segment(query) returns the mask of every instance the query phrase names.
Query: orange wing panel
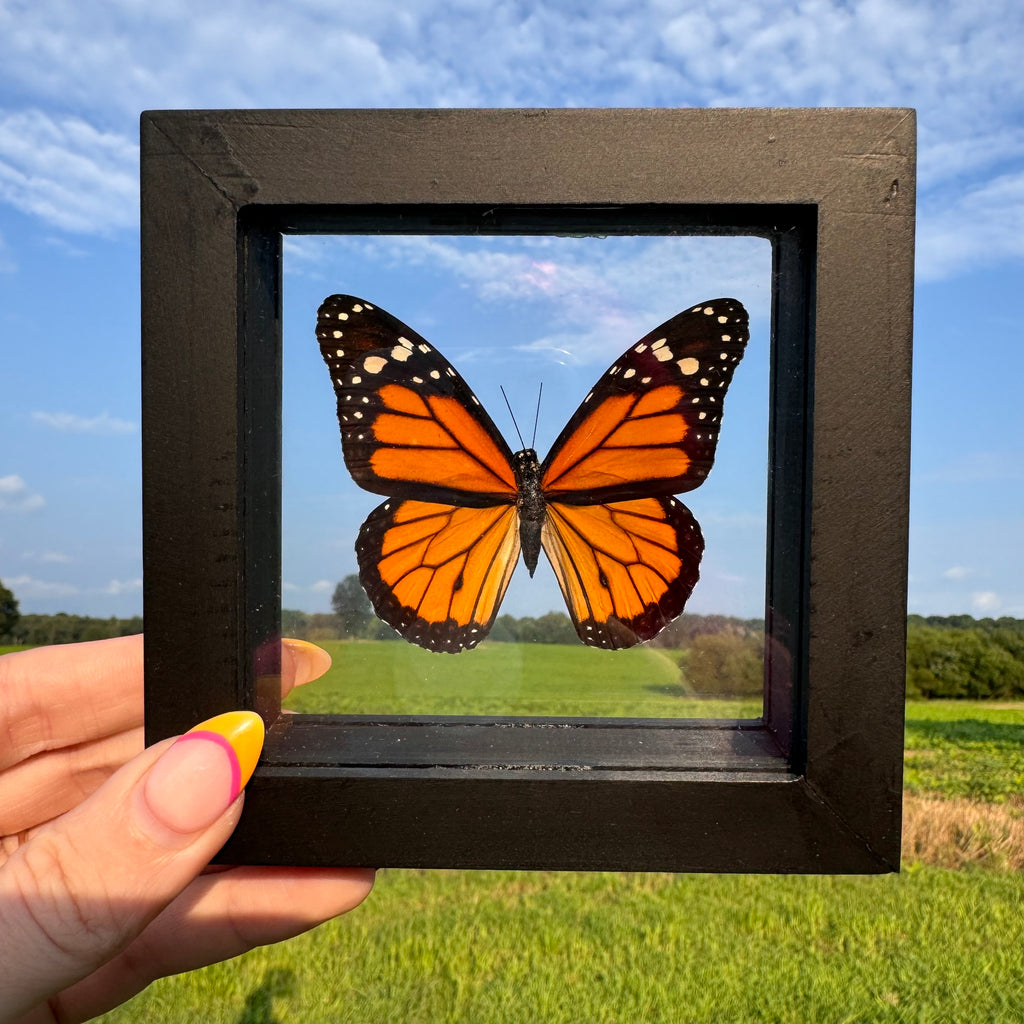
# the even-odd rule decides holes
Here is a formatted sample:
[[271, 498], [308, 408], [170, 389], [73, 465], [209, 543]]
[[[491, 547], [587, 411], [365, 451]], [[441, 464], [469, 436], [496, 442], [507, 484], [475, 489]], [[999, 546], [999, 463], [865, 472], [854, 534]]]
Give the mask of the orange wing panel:
[[544, 550], [554, 570], [579, 637], [587, 645], [608, 648], [628, 647], [652, 638], [681, 612], [697, 581], [704, 543], [698, 525], [684, 505], [671, 496], [589, 506], [549, 503], [542, 535]]
[[511, 504], [475, 509], [428, 502], [391, 500], [378, 507], [362, 525], [356, 546], [360, 578], [378, 616], [395, 628], [403, 637], [432, 651], [454, 653], [477, 645], [491, 627], [519, 557], [519, 514]]

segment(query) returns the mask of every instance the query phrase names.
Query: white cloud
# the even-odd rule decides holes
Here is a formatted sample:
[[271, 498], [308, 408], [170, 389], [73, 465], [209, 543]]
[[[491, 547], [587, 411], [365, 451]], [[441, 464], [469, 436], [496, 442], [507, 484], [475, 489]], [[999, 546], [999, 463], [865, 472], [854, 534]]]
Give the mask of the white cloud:
[[974, 592], [971, 596], [972, 607], [974, 611], [987, 614], [995, 611], [999, 609], [1002, 603], [998, 594], [992, 591], [981, 591], [979, 592]]
[[1024, 7], [1015, 0], [980, 0], [971, 4], [937, 4], [930, 0], [764, 0], [707, 0], [697, 8], [672, 0], [630, 6], [621, 0], [595, 0], [585, 11], [557, 5], [484, 4], [471, 0], [391, 0], [339, 6], [327, 0], [296, 0], [267, 16], [240, 0], [211, 5], [194, 0], [173, 0], [153, 9], [134, 0], [114, 0], [100, 5], [53, 0], [43, 4], [0, 5], [0, 84], [6, 95], [26, 97], [23, 108], [0, 113], [0, 198], [65, 230], [103, 232], [136, 224], [136, 117], [141, 108], [400, 106], [820, 106], [903, 105], [918, 108], [920, 128], [920, 268], [926, 280], [946, 277], [977, 261], [1020, 258], [1020, 195], [1001, 181], [1024, 154], [1020, 125], [1024, 79], [1019, 73], [1019, 42], [1024, 34]]
[[22, 556], [23, 560], [51, 564], [65, 564], [72, 561], [71, 557], [63, 553], [54, 551], [44, 551], [40, 552], [32, 551], [25, 551]]
[[56, 412], [34, 411], [31, 416], [34, 421], [58, 431], [76, 433], [103, 434], [119, 434], [134, 433], [138, 430], [136, 423], [112, 417], [106, 411], [94, 417], [87, 417], [65, 412]]
[[954, 195], [943, 189], [922, 202], [916, 247], [917, 276], [923, 280], [944, 279], [965, 268], [989, 265], [1008, 259], [1024, 259], [1024, 171], [999, 176], [978, 186], [959, 189]]
[[117, 229], [136, 225], [138, 221], [138, 146], [118, 133], [100, 131], [82, 117], [54, 116], [37, 109], [0, 111], [0, 198], [24, 212], [34, 214], [51, 225], [68, 231], [107, 234]]
[[973, 574], [973, 570], [967, 567], [957, 565], [946, 569], [942, 574], [944, 578], [957, 581], [962, 580]]
[[322, 579], [316, 582], [309, 587], [309, 590], [315, 593], [324, 593], [333, 592], [336, 585], [334, 582]]
[[40, 495], [31, 491], [23, 479], [17, 475], [0, 476], [0, 512], [16, 512], [28, 513], [36, 511], [45, 506], [45, 499]]
[[107, 595], [115, 596], [130, 593], [137, 592], [142, 589], [143, 583], [141, 578], [126, 580], [111, 580], [104, 586], [98, 588], [98, 592]]
[[[548, 237], [491, 237], [448, 239], [440, 236], [387, 236], [370, 239], [342, 237], [306, 241], [298, 272], [310, 265], [328, 269], [332, 260], [357, 258], [399, 268], [424, 267], [431, 273], [446, 273], [482, 301], [513, 309], [522, 300], [546, 304], [549, 329], [539, 336], [524, 336], [517, 350], [547, 353], [556, 363], [575, 364], [605, 361], [691, 303], [731, 293], [751, 302], [751, 296], [767, 296], [771, 269], [769, 245], [757, 238], [703, 238], [627, 237], [615, 239], [567, 239]], [[472, 359], [472, 352], [461, 355], [464, 362]]]
[[6, 580], [6, 585], [15, 593], [19, 600], [45, 598], [57, 598], [75, 595], [80, 592], [78, 587], [70, 583], [46, 581], [33, 578], [26, 574]]

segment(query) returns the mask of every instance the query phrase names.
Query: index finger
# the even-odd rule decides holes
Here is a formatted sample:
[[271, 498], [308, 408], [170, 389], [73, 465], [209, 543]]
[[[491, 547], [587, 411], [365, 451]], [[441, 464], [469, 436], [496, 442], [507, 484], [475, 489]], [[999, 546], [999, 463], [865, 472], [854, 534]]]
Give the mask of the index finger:
[[0, 733], [9, 741], [0, 752], [0, 770], [40, 752], [107, 737], [142, 725], [143, 639], [140, 635], [88, 642], [37, 648], [0, 656]]
[[[0, 771], [37, 754], [101, 740], [142, 727], [143, 718], [143, 635], [37, 648], [0, 656], [0, 735], [8, 740], [0, 751]], [[331, 657], [319, 647], [305, 641], [286, 638], [281, 641], [281, 696], [287, 695], [294, 687], [316, 679], [330, 668]]]

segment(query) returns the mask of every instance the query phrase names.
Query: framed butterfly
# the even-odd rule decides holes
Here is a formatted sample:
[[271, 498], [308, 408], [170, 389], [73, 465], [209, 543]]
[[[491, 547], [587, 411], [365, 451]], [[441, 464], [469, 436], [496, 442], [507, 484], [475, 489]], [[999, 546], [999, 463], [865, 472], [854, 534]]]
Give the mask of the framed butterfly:
[[454, 653], [476, 646], [490, 630], [521, 553], [532, 577], [542, 549], [550, 562], [581, 642], [598, 648], [623, 649], [652, 638], [681, 613], [697, 581], [704, 543], [697, 521], [675, 496], [702, 484], [714, 461], [725, 394], [749, 337], [747, 312], [737, 300], [724, 298], [701, 303], [673, 317], [626, 350], [600, 378], [572, 416], [542, 463], [531, 448], [513, 453], [472, 390], [440, 352], [400, 320], [362, 299], [333, 294], [319, 307], [316, 334], [336, 392], [344, 458], [352, 477], [363, 489], [388, 496], [363, 522], [356, 544], [360, 578], [377, 614], [408, 640], [432, 651]]

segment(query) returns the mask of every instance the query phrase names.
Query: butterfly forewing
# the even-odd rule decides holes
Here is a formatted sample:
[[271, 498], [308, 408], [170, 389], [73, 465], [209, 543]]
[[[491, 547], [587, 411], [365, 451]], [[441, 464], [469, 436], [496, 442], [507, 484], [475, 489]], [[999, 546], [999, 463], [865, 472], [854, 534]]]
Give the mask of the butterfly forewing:
[[317, 335], [335, 387], [345, 461], [355, 481], [365, 489], [381, 494], [479, 507], [515, 501], [517, 491], [509, 447], [465, 381], [434, 347], [396, 318], [355, 297], [334, 295], [321, 305]]
[[748, 316], [738, 301], [725, 298], [706, 302], [675, 316], [632, 346], [603, 375], [560, 434], [541, 468], [541, 485], [546, 497], [567, 503], [587, 504], [679, 493], [695, 488], [707, 477], [714, 460], [725, 394], [749, 337]]
[[518, 516], [514, 506], [506, 504], [485, 508], [469, 508], [421, 501], [392, 499], [377, 507], [361, 527], [356, 546], [361, 581], [379, 616], [407, 639], [433, 651], [455, 653], [475, 646], [489, 631], [519, 558]]
[[608, 648], [624, 648], [652, 638], [681, 613], [697, 581], [704, 542], [698, 526], [686, 506], [671, 496], [595, 505], [548, 504], [543, 533], [543, 548], [554, 570], [579, 637], [587, 645]]

